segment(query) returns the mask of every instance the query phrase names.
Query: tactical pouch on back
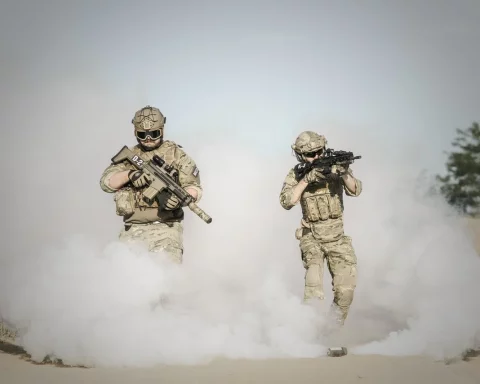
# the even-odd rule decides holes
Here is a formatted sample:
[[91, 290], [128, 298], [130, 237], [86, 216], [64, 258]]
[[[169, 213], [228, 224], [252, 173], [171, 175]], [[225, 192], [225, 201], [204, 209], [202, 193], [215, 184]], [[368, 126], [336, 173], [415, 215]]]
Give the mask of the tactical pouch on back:
[[125, 216], [130, 215], [134, 212], [135, 208], [134, 198], [133, 191], [129, 188], [125, 188], [115, 192], [114, 199], [116, 206], [116, 214], [120, 216]]

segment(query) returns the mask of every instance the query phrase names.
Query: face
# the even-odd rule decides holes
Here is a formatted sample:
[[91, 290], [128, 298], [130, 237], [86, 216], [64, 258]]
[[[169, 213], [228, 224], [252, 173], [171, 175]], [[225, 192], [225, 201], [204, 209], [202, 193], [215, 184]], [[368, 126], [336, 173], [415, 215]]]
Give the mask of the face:
[[162, 135], [162, 131], [159, 129], [155, 129], [153, 130], [137, 130], [135, 131], [135, 135], [142, 145], [147, 148], [154, 148], [159, 145]]
[[323, 149], [321, 149], [315, 152], [303, 153], [303, 157], [304, 157], [306, 161], [310, 163], [319, 158], [323, 153]]

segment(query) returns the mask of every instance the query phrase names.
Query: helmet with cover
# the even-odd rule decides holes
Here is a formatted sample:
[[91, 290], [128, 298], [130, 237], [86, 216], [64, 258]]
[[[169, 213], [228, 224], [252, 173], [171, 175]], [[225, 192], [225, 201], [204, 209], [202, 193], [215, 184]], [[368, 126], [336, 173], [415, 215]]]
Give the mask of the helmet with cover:
[[162, 114], [158, 108], [147, 105], [136, 112], [132, 120], [132, 124], [134, 125], [135, 135], [139, 144], [146, 150], [151, 150], [159, 147], [163, 141], [163, 137], [164, 125], [166, 121], [166, 117]]
[[327, 141], [325, 137], [316, 133], [312, 131], [304, 131], [296, 138], [295, 142], [291, 147], [294, 151], [298, 161], [304, 161], [305, 157], [312, 158], [317, 154], [321, 154], [327, 145]]

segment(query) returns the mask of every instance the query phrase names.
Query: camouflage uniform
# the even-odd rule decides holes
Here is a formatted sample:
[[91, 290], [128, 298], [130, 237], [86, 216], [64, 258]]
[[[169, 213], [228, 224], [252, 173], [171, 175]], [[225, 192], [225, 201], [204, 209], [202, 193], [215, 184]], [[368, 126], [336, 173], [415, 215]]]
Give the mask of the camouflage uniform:
[[[149, 251], [154, 252], [166, 251], [175, 263], [183, 263], [183, 225], [184, 213], [181, 207], [171, 210], [165, 210], [165, 203], [171, 192], [164, 191], [158, 195], [157, 199], [150, 205], [143, 200], [142, 193], [148, 186], [137, 188], [130, 183], [117, 190], [112, 188], [109, 184], [109, 180], [114, 173], [135, 169], [128, 161], [118, 164], [112, 164], [105, 169], [100, 179], [100, 186], [103, 191], [114, 194], [114, 200], [116, 204], [116, 214], [123, 217], [124, 227], [118, 236], [121, 241], [141, 241], [147, 244]], [[152, 159], [154, 155], [158, 155], [169, 165], [178, 170], [179, 176], [177, 182], [184, 188], [188, 187], [194, 189], [198, 192], [197, 202], [201, 199], [202, 191], [200, 180], [199, 171], [193, 159], [187, 155], [181, 146], [171, 141], [162, 141], [161, 145], [152, 150], [147, 150], [140, 144], [128, 148], [147, 161]], [[136, 112], [136, 116], [145, 109]], [[163, 135], [163, 123], [162, 126], [162, 137]], [[155, 112], [160, 113], [156, 108]]]
[[[299, 241], [303, 264], [306, 271], [305, 276], [304, 299], [318, 298], [324, 300], [323, 282], [324, 264], [325, 260], [333, 280], [334, 301], [332, 306], [336, 319], [340, 324], [344, 323], [353, 298], [357, 274], [357, 261], [351, 238], [344, 233], [343, 218], [343, 191], [348, 196], [359, 196], [362, 190], [362, 182], [354, 177], [356, 189], [355, 194], [346, 187], [341, 177], [331, 177], [308, 185], [299, 199], [302, 211], [301, 227], [296, 230], [296, 237]], [[324, 137], [308, 131], [301, 134], [292, 148], [296, 151], [298, 159], [301, 154], [298, 143], [303, 143], [307, 147], [303, 152], [315, 150], [326, 147], [326, 141]], [[280, 203], [284, 209], [289, 210], [295, 205], [291, 201], [294, 187], [299, 183], [292, 168], [286, 177], [280, 195]], [[353, 177], [352, 169], [348, 168], [347, 172]]]

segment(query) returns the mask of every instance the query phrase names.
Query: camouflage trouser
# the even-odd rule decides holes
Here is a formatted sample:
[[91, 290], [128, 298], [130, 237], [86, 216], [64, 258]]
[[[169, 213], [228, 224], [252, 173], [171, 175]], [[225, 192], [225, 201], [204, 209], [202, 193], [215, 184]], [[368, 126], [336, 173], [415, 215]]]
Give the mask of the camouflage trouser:
[[119, 233], [119, 239], [126, 242], [139, 241], [146, 243], [150, 252], [166, 252], [174, 262], [181, 264], [183, 260], [183, 224], [180, 222], [168, 223], [170, 224], [156, 222], [155, 223], [143, 224], [134, 224], [126, 230], [125, 228]]
[[349, 308], [353, 300], [354, 290], [356, 286], [357, 268], [357, 261], [351, 238], [347, 236], [343, 236], [339, 240], [325, 243], [315, 239], [311, 232], [302, 236], [300, 240], [300, 246], [303, 264], [306, 270], [305, 277], [304, 301], [316, 297], [324, 300], [323, 282], [324, 266], [325, 258], [331, 276], [333, 280], [332, 284], [334, 295], [332, 309], [336, 312], [335, 316], [337, 321], [341, 324], [343, 324], [348, 314]]

